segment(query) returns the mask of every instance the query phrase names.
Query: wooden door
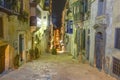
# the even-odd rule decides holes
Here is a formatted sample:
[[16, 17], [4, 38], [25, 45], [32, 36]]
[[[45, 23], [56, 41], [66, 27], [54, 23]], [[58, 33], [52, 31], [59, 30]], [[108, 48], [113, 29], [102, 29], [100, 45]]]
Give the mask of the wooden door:
[[0, 73], [2, 73], [5, 69], [5, 46], [0, 46]]
[[23, 56], [24, 44], [24, 35], [20, 34], [19, 37], [19, 50], [20, 56], [20, 60], [23, 61]]
[[101, 70], [103, 65], [103, 59], [104, 51], [103, 47], [104, 49], [103, 40], [103, 34], [100, 32], [99, 31], [96, 35], [95, 40], [95, 53], [96, 63], [96, 67], [100, 70]]
[[3, 38], [3, 20], [0, 16], [0, 38]]

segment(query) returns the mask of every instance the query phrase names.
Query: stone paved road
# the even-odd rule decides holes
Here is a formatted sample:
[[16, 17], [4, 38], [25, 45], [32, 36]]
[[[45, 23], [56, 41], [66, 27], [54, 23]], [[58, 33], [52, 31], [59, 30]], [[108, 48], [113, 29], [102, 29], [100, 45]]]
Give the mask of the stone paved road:
[[72, 56], [63, 54], [59, 55], [44, 55], [40, 57], [40, 59], [32, 61], [33, 62], [29, 62], [18, 69], [7, 74], [1, 77], [0, 80], [117, 80], [112, 77], [108, 75], [103, 72], [100, 72], [96, 69], [92, 67], [91, 67], [87, 64], [83, 64], [78, 62], [74, 60], [72, 60]]

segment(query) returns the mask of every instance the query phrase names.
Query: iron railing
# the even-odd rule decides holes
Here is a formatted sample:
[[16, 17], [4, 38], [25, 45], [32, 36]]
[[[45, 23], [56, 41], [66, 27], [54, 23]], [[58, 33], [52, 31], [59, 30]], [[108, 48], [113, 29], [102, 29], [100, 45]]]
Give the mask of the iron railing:
[[114, 57], [113, 58], [113, 67], [112, 72], [119, 77], [120, 77], [120, 60]]

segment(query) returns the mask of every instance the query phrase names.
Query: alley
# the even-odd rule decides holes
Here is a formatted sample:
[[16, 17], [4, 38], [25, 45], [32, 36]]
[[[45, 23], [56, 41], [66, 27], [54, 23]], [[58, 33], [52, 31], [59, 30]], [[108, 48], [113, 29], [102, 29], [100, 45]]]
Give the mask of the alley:
[[18, 69], [7, 74], [1, 77], [0, 76], [0, 80], [117, 80], [113, 78], [103, 72], [104, 71], [99, 72], [97, 69], [90, 66], [86, 63], [87, 64], [83, 64], [79, 62], [76, 60], [72, 59], [72, 56], [69, 54], [63, 54], [55, 55], [47, 54], [43, 54], [45, 55], [41, 55], [41, 57], [39, 59], [29, 62], [28, 63], [23, 65]]

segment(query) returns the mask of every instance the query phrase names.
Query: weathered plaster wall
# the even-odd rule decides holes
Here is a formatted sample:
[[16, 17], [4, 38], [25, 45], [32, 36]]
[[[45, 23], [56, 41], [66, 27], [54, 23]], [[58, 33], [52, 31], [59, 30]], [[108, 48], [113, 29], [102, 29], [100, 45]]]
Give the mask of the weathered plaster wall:
[[96, 19], [95, 21], [97, 14], [97, 7], [96, 7], [98, 3], [98, 1], [96, 0], [91, 4], [91, 9], [90, 22], [90, 27], [89, 25], [90, 31], [90, 50], [89, 61], [91, 65], [94, 65], [94, 56], [95, 42], [95, 29], [93, 27], [95, 24]]

